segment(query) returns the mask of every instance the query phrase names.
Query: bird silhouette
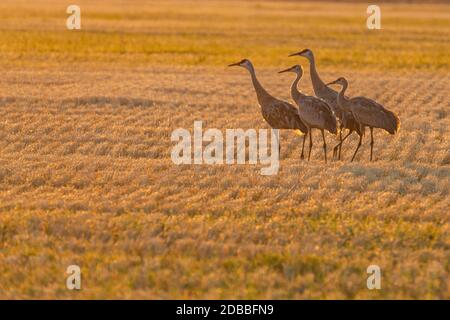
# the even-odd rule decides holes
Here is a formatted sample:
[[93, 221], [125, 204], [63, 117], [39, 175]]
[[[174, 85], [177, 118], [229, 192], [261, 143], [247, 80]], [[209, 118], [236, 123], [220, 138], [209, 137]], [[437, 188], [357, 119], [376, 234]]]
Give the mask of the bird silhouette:
[[352, 160], [353, 161], [362, 143], [362, 140], [366, 126], [370, 128], [371, 135], [370, 152], [370, 159], [372, 162], [373, 156], [373, 146], [374, 142], [373, 135], [373, 129], [376, 128], [384, 129], [391, 134], [397, 133], [400, 128], [400, 120], [396, 114], [388, 110], [383, 106], [374, 100], [364, 97], [355, 97], [350, 99], [345, 96], [345, 92], [348, 86], [348, 82], [345, 78], [341, 77], [336, 80], [327, 84], [327, 85], [338, 84], [342, 86], [342, 88], [338, 95], [338, 99], [337, 99], [339, 106], [346, 111], [351, 112], [353, 116], [359, 125], [361, 134], [357, 147], [353, 155]]
[[312, 147], [312, 129], [315, 128], [319, 129], [322, 133], [325, 163], [327, 162], [327, 151], [324, 130], [326, 130], [333, 134], [337, 134], [337, 122], [333, 111], [326, 101], [316, 97], [306, 95], [298, 90], [298, 84], [303, 74], [303, 68], [299, 65], [295, 65], [292, 67], [281, 71], [278, 73], [292, 72], [297, 75], [291, 86], [291, 96], [299, 108], [299, 114], [300, 118], [306, 125], [308, 129], [310, 144], [308, 158], [309, 161]]
[[[234, 66], [241, 66], [249, 71], [256, 94], [258, 102], [261, 108], [262, 115], [266, 122], [274, 129], [285, 129], [300, 130], [303, 134], [307, 134], [307, 126], [302, 121], [299, 116], [297, 108], [288, 102], [278, 99], [269, 94], [263, 87], [258, 80], [256, 76], [255, 70], [251, 61], [247, 59], [244, 59], [239, 62], [230, 64], [229, 67]], [[279, 142], [279, 146], [281, 149], [281, 145]], [[303, 148], [302, 150], [302, 156], [303, 154]]]

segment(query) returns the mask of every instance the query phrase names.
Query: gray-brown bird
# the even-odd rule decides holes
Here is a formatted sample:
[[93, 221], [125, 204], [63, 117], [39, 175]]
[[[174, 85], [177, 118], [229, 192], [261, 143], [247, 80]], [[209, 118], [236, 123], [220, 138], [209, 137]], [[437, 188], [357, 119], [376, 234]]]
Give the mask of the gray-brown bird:
[[[310, 75], [315, 95], [320, 98], [324, 99], [329, 104], [333, 110], [340, 123], [339, 137], [340, 141], [333, 149], [333, 155], [338, 154], [338, 159], [341, 159], [341, 147], [343, 142], [354, 132], [357, 132], [360, 136], [359, 127], [351, 113], [347, 112], [338, 106], [337, 100], [338, 92], [327, 86], [321, 79], [317, 71], [313, 52], [309, 49], [305, 49], [299, 52], [294, 53], [288, 56], [300, 56], [304, 57], [309, 61], [310, 67]], [[347, 129], [350, 131], [343, 139], [342, 134], [343, 129]]]
[[316, 97], [306, 95], [299, 91], [298, 84], [303, 74], [303, 68], [299, 65], [295, 65], [292, 67], [281, 71], [278, 73], [292, 72], [297, 75], [291, 86], [291, 96], [299, 108], [299, 114], [300, 118], [306, 125], [308, 129], [310, 144], [308, 156], [309, 161], [312, 147], [312, 129], [316, 128], [322, 132], [325, 163], [327, 162], [327, 151], [324, 130], [326, 130], [333, 134], [337, 134], [337, 122], [333, 111], [326, 101]]
[[[244, 59], [239, 62], [230, 64], [229, 67], [234, 66], [241, 66], [249, 71], [256, 94], [258, 102], [261, 108], [262, 116], [271, 127], [275, 129], [288, 129], [299, 130], [306, 135], [307, 131], [307, 126], [303, 123], [298, 114], [298, 109], [290, 103], [278, 99], [269, 94], [263, 87], [257, 79], [253, 65], [248, 59]], [[303, 148], [301, 156], [303, 159]]]
[[338, 84], [342, 86], [342, 88], [338, 95], [337, 101], [340, 107], [346, 111], [351, 112], [358, 124], [361, 132], [359, 142], [351, 160], [353, 161], [362, 143], [362, 140], [366, 126], [370, 128], [371, 135], [370, 152], [370, 162], [373, 158], [373, 146], [374, 142], [373, 137], [373, 129], [376, 128], [384, 129], [391, 134], [397, 133], [400, 128], [400, 120], [396, 114], [388, 110], [374, 100], [364, 97], [355, 97], [350, 99], [345, 96], [345, 92], [348, 86], [348, 82], [345, 78], [341, 77], [336, 80], [327, 84], [327, 85]]

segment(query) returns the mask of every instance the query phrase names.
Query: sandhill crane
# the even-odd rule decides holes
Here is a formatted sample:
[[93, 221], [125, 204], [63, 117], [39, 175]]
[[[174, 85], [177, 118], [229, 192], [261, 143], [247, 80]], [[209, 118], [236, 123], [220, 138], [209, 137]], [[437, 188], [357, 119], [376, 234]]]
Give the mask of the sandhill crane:
[[307, 128], [300, 118], [296, 107], [289, 103], [278, 99], [270, 95], [263, 87], [257, 79], [253, 65], [248, 59], [244, 59], [239, 62], [230, 64], [229, 67], [234, 66], [239, 66], [245, 68], [249, 71], [256, 94], [259, 105], [260, 104], [263, 117], [270, 126], [275, 129], [290, 129], [299, 130], [304, 134], [301, 158], [304, 159], [304, 146], [307, 132]]
[[[341, 148], [342, 144], [347, 138], [351, 134], [355, 131], [360, 135], [359, 126], [351, 113], [345, 111], [340, 108], [337, 102], [337, 98], [338, 92], [327, 86], [321, 79], [317, 71], [313, 52], [309, 49], [305, 49], [299, 52], [295, 53], [288, 56], [302, 56], [309, 60], [310, 68], [310, 75], [315, 95], [324, 100], [330, 105], [335, 114], [340, 119], [340, 126], [339, 137], [340, 141], [333, 149], [333, 156], [336, 156], [338, 149], [338, 159], [341, 159]], [[342, 139], [342, 131], [344, 128], [349, 130], [348, 134]]]
[[342, 86], [342, 88], [338, 95], [338, 99], [337, 99], [339, 106], [351, 112], [356, 120], [359, 124], [361, 133], [358, 145], [352, 158], [353, 161], [362, 143], [362, 139], [366, 126], [370, 128], [371, 136], [371, 141], [370, 145], [371, 149], [370, 154], [370, 161], [372, 161], [373, 149], [373, 128], [380, 128], [385, 130], [391, 134], [395, 134], [400, 128], [400, 121], [397, 115], [386, 109], [380, 104], [373, 100], [365, 97], [356, 97], [349, 99], [345, 97], [345, 92], [348, 86], [348, 82], [345, 78], [341, 77], [336, 80], [327, 84], [327, 85], [338, 84]]
[[316, 97], [306, 95], [300, 92], [297, 87], [300, 80], [303, 74], [303, 69], [299, 64], [292, 67], [281, 71], [278, 73], [293, 72], [297, 75], [291, 86], [291, 96], [299, 108], [299, 114], [301, 119], [306, 125], [308, 129], [310, 144], [308, 158], [309, 161], [312, 147], [312, 128], [317, 128], [322, 132], [325, 163], [327, 162], [327, 154], [324, 130], [328, 130], [330, 133], [337, 134], [337, 124], [335, 115], [331, 108], [326, 101]]

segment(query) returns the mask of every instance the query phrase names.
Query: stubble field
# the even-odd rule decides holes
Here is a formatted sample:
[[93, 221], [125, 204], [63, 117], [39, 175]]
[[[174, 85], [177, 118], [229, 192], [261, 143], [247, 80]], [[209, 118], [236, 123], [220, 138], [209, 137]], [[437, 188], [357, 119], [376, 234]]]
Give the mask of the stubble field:
[[[6, 0], [0, 8], [0, 298], [272, 298], [305, 299], [328, 298], [357, 299], [404, 298], [449, 299], [450, 119], [450, 56], [450, 5], [382, 4], [382, 30], [370, 31], [365, 27], [366, 4], [231, 1], [157, 2], [81, 1], [82, 31], [65, 30], [66, 4], [62, 1], [45, 1], [38, 5]], [[373, 162], [369, 163], [369, 145], [366, 139], [355, 162], [348, 161], [357, 143], [356, 136], [343, 146], [344, 161], [323, 162], [320, 136], [317, 132], [311, 162], [300, 160], [301, 137], [289, 132], [282, 132], [281, 168], [277, 176], [261, 176], [260, 165], [174, 165], [171, 160], [171, 131], [180, 127], [192, 131], [194, 120], [202, 120], [204, 128], [268, 128], [261, 116], [247, 70], [225, 66], [246, 57], [253, 60], [261, 83], [275, 96], [288, 100], [292, 75], [275, 73], [300, 62], [307, 73], [300, 84], [302, 90], [312, 94], [307, 62], [302, 58], [286, 58], [289, 53], [309, 47], [315, 51], [319, 72], [327, 82], [344, 75], [350, 82], [348, 94], [372, 97], [400, 116], [401, 131], [395, 136], [376, 130]], [[75, 292], [65, 289], [66, 268], [75, 263], [82, 269], [82, 290]], [[382, 272], [382, 290], [366, 289], [366, 267], [379, 264]], [[338, 139], [327, 134], [329, 147]]]

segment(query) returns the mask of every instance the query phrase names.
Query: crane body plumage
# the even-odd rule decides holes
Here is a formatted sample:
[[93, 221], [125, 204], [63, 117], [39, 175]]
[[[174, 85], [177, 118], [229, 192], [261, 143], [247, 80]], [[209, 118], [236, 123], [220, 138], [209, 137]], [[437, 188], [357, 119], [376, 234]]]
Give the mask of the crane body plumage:
[[366, 126], [383, 129], [391, 134], [395, 134], [399, 130], [400, 126], [400, 122], [398, 116], [393, 113], [385, 108], [380, 104], [373, 100], [365, 97], [355, 97], [348, 100], [351, 107], [352, 113], [357, 121], [363, 125]]
[[291, 86], [291, 98], [295, 101], [299, 108], [299, 113], [300, 117], [310, 128], [325, 129], [334, 134], [337, 134], [337, 125], [334, 113], [326, 101], [319, 98], [303, 94], [298, 88], [298, 83], [303, 75], [299, 72], [296, 79], [294, 81]]

